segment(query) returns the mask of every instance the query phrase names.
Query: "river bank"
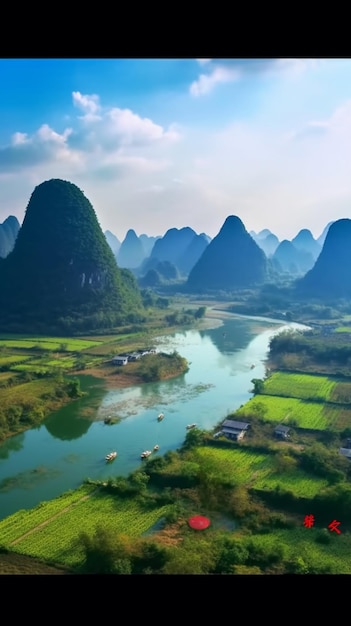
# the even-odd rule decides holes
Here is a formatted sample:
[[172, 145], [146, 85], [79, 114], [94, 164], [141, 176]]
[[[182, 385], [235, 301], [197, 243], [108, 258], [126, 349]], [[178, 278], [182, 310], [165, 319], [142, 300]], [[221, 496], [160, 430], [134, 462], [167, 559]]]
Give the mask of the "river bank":
[[[143, 379], [137, 372], [138, 363], [129, 363], [125, 366], [121, 366], [117, 367], [109, 362], [102, 363], [102, 365], [75, 371], [73, 375], [86, 375], [103, 380], [106, 389], [125, 389], [137, 385], [141, 385], [145, 383]], [[223, 326], [223, 319], [233, 318], [233, 314], [227, 312], [227, 311], [212, 307], [206, 311], [205, 317], [197, 321], [195, 329], [199, 331], [214, 329]], [[169, 328], [164, 328], [159, 335], [165, 336], [188, 330], [187, 327], [173, 327]], [[173, 374], [163, 376], [159, 380], [159, 382], [165, 381], [178, 376], [183, 372], [179, 371]], [[158, 336], [151, 340], [157, 345]], [[123, 347], [123, 351], [128, 353], [128, 348]], [[122, 370], [124, 367], [128, 367], [128, 372]], [[217, 308], [221, 303], [216, 303]]]

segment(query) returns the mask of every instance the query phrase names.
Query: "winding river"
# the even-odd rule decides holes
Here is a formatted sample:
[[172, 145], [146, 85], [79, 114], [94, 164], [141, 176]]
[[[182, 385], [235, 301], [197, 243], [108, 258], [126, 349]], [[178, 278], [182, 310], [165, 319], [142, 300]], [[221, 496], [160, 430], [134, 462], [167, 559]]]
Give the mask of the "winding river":
[[[43, 424], [9, 439], [0, 445], [0, 520], [20, 509], [32, 508], [40, 502], [53, 498], [67, 490], [77, 488], [86, 477], [101, 479], [113, 474], [126, 475], [140, 465], [140, 455], [143, 450], [152, 449], [156, 443], [160, 446], [159, 454], [179, 447], [184, 440], [187, 424], [195, 422], [200, 428], [211, 429], [229, 413], [251, 398], [252, 378], [262, 378], [265, 373], [265, 364], [270, 338], [284, 327], [305, 328], [298, 324], [262, 318], [250, 318], [224, 314], [221, 325], [203, 330], [190, 330], [159, 338], [156, 343], [158, 349], [166, 352], [176, 350], [190, 362], [189, 372], [176, 378], [157, 383], [150, 383], [117, 390], [105, 390], [102, 381], [88, 376], [80, 376], [82, 390], [88, 391], [88, 395], [50, 415]], [[104, 461], [105, 454], [117, 449], [118, 458], [110, 466]], [[108, 426], [104, 424], [104, 417], [121, 417], [120, 423]], [[157, 422], [157, 416], [161, 411], [166, 415], [163, 421]]]

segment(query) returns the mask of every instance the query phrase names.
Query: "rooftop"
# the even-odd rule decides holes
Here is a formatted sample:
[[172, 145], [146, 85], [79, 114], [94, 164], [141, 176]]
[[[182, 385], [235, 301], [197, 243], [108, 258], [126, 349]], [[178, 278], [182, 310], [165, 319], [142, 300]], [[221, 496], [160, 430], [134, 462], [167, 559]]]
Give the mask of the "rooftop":
[[222, 425], [223, 427], [238, 430], [245, 430], [249, 428], [250, 424], [246, 422], [237, 421], [233, 420], [225, 420]]

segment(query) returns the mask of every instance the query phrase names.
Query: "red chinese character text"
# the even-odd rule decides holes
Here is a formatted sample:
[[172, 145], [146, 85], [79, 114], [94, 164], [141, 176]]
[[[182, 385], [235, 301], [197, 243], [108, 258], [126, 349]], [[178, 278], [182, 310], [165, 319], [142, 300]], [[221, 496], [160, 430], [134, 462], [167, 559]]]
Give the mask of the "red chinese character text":
[[331, 532], [334, 531], [339, 534], [341, 534], [341, 532], [338, 528], [338, 527], [340, 524], [340, 522], [335, 520], [333, 520], [328, 526]]
[[304, 526], [307, 528], [311, 528], [314, 524], [315, 519], [313, 515], [306, 515], [304, 519]]

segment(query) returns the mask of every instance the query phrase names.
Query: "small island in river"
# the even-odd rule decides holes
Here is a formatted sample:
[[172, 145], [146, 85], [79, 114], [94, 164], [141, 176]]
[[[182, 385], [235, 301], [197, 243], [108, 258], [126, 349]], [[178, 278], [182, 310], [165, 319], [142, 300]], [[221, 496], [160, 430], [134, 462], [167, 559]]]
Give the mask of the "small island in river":
[[99, 366], [76, 372], [76, 374], [88, 374], [98, 378], [103, 378], [108, 387], [121, 388], [144, 383], [165, 380], [179, 375], [188, 371], [189, 367], [187, 360], [175, 351], [171, 353], [157, 352], [145, 354], [136, 360], [132, 361], [125, 357], [123, 364], [116, 364], [113, 358]]

